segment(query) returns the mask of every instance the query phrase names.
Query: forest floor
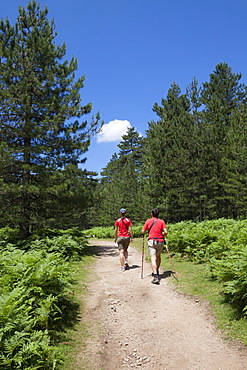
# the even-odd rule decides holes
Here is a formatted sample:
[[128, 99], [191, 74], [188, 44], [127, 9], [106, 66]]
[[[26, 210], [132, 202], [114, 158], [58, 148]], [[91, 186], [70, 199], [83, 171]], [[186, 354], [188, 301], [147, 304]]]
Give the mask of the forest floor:
[[192, 297], [188, 297], [175, 291], [173, 284], [169, 284], [169, 280], [174, 278], [168, 274], [171, 266], [167, 265], [167, 272], [161, 269], [162, 278], [159, 285], [151, 284], [151, 271], [150, 264], [145, 261], [143, 279], [141, 279], [141, 253], [129, 245], [129, 261], [130, 269], [124, 272], [120, 272], [119, 254], [114, 242], [96, 240], [89, 243], [99, 246], [100, 251], [92, 270], [93, 278], [87, 285], [88, 293], [83, 319], [87, 323], [88, 335], [86, 346], [82, 346], [76, 358], [75, 370], [83, 369], [108, 370], [138, 368], [162, 370], [170, 369], [195, 370], [243, 370], [247, 368], [247, 348], [240, 344], [232, 341], [227, 341], [221, 333], [216, 329], [214, 319], [208, 304]]

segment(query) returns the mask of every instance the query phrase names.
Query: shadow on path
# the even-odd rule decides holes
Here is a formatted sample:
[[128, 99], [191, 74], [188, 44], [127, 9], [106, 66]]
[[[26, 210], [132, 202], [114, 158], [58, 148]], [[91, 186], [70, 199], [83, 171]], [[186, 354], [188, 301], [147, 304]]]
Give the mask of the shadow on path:
[[138, 265], [129, 265], [129, 268], [126, 270], [137, 269], [135, 268], [140, 268], [140, 266]]
[[96, 252], [97, 256], [103, 256], [101, 255], [108, 256], [112, 256], [110, 257], [117, 256], [118, 256], [119, 253], [117, 248], [115, 247], [117, 246], [101, 245], [103, 246], [96, 245], [92, 245], [89, 247], [93, 247], [95, 252]]

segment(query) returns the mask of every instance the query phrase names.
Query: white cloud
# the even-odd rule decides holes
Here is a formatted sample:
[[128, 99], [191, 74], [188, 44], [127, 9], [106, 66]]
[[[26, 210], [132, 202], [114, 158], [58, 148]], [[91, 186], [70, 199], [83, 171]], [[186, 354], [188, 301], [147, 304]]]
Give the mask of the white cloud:
[[112, 142], [121, 140], [122, 136], [126, 133], [127, 129], [131, 127], [131, 123], [127, 120], [118, 120], [116, 119], [106, 124], [104, 124], [99, 134], [97, 134], [97, 141], [98, 143], [103, 142]]

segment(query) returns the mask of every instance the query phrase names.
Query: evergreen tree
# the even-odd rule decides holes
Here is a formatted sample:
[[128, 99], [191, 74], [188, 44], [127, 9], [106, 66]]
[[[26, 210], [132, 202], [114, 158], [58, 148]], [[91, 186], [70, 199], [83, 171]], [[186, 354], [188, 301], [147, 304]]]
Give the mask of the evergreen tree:
[[88, 127], [87, 121], [79, 122], [80, 118], [91, 111], [91, 104], [81, 105], [80, 91], [84, 83], [84, 76], [75, 81], [75, 73], [78, 64], [75, 58], [70, 61], [65, 60], [66, 45], [56, 46], [54, 42], [56, 35], [54, 22], [47, 19], [48, 9], [41, 10], [36, 1], [30, 1], [25, 9], [19, 6], [19, 14], [16, 24], [12, 27], [8, 19], [0, 21], [0, 110], [1, 128], [0, 133], [1, 149], [0, 154], [3, 161], [0, 170], [1, 202], [4, 206], [1, 216], [7, 224], [18, 225], [23, 239], [29, 234], [31, 227], [43, 221], [43, 212], [39, 212], [44, 199], [46, 207], [54, 207], [53, 193], [50, 188], [51, 178], [56, 170], [65, 168], [69, 164], [77, 165], [80, 161], [81, 155], [87, 150], [90, 143], [90, 137], [98, 127], [98, 115]]
[[102, 178], [100, 179], [98, 187], [98, 198], [95, 204], [98, 211], [98, 226], [108, 226], [113, 225], [116, 218], [119, 214], [119, 208], [124, 207], [123, 200], [121, 190], [121, 172], [119, 159], [117, 154], [115, 152], [110, 161], [106, 166], [101, 173]]
[[246, 100], [241, 104], [240, 109], [236, 109], [231, 116], [229, 124], [228, 131], [226, 138], [225, 152], [225, 156], [222, 160], [222, 166], [226, 174], [225, 175], [227, 180], [224, 185], [224, 187], [227, 205], [226, 210], [228, 217], [237, 218], [247, 218], [247, 164], [246, 160], [247, 142], [247, 101]]
[[92, 206], [94, 200], [93, 196], [98, 180], [94, 178], [97, 173], [79, 169], [76, 165], [71, 164], [62, 170], [56, 170], [50, 178], [50, 192], [52, 195], [51, 199], [48, 199], [48, 208], [45, 200], [41, 206], [44, 212], [43, 217], [46, 221], [47, 226], [54, 228], [65, 229], [73, 227], [78, 227], [81, 229], [85, 229], [89, 227], [89, 220], [87, 216], [88, 209]]
[[128, 217], [131, 217], [132, 221], [144, 220], [145, 211], [143, 211], [142, 193], [140, 186], [140, 177], [142, 165], [142, 153], [143, 139], [134, 128], [129, 128], [118, 145], [119, 153], [113, 155], [110, 161], [106, 166], [101, 173], [102, 177], [96, 191], [98, 199], [95, 204], [98, 210], [98, 214], [96, 218], [99, 225], [103, 225], [108, 226], [114, 223], [115, 218], [119, 216], [119, 209], [123, 207], [127, 209]]
[[143, 207], [143, 193], [140, 181], [140, 177], [142, 170], [143, 142], [143, 137], [136, 131], [134, 127], [132, 127], [127, 129], [127, 133], [121, 137], [122, 139], [118, 146], [120, 150], [119, 153], [119, 159], [121, 170], [122, 181], [121, 182], [121, 191], [123, 195], [123, 199], [125, 203], [128, 210], [129, 215], [131, 215], [132, 219], [136, 221], [142, 220], [145, 214], [145, 207]]
[[207, 164], [204, 159], [205, 143], [205, 135], [203, 122], [202, 117], [202, 108], [201, 95], [202, 87], [198, 85], [198, 81], [195, 77], [187, 88], [187, 96], [190, 100], [192, 119], [193, 139], [190, 146], [190, 156], [191, 160], [190, 167], [194, 169], [191, 171], [190, 178], [192, 184], [191, 189], [191, 193], [194, 200], [194, 204], [193, 209], [191, 213], [191, 219], [197, 221], [201, 221], [207, 218], [205, 203], [206, 192], [205, 185], [205, 168]]
[[194, 133], [190, 111], [190, 102], [186, 94], [182, 95], [180, 87], [175, 82], [168, 91], [167, 98], [162, 100], [162, 105], [154, 104], [153, 110], [159, 116], [160, 120], [156, 122], [150, 122], [145, 143], [144, 159], [145, 193], [149, 195], [149, 203], [151, 207], [158, 206], [168, 221], [180, 221], [181, 219], [190, 218], [194, 206], [193, 189], [192, 174], [194, 170], [193, 163], [191, 159]]
[[204, 151], [203, 155], [205, 167], [204, 165], [204, 173], [205, 205], [209, 218], [214, 218], [227, 217], [229, 210], [229, 201], [226, 193], [226, 189], [228, 181], [226, 164], [229, 153], [229, 148], [227, 144], [227, 139], [232, 115], [237, 111], [242, 103], [245, 96], [245, 89], [243, 84], [240, 84], [241, 74], [234, 74], [229, 66], [225, 63], [221, 63], [216, 66], [214, 73], [210, 74], [210, 81], [203, 84], [201, 100], [204, 106], [203, 113], [203, 145]]

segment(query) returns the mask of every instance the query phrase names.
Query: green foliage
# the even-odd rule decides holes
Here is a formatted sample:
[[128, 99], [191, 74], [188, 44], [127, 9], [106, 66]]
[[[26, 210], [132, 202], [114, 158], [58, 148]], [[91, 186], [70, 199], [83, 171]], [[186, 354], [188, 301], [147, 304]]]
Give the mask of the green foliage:
[[166, 239], [170, 247], [177, 255], [186, 256], [191, 260], [200, 263], [208, 262], [210, 265], [211, 272], [213, 277], [218, 279], [223, 285], [222, 290], [226, 300], [232, 304], [236, 309], [240, 316], [246, 315], [247, 307], [247, 220], [237, 221], [230, 219], [218, 219], [218, 220], [199, 222], [201, 223], [186, 222], [182, 222], [172, 225], [168, 225], [169, 234]]
[[5, 351], [0, 353], [0, 369], [8, 370], [9, 369], [36, 369], [45, 370], [56, 369], [58, 364], [62, 362], [58, 355], [58, 351], [56, 351], [55, 347], [50, 346], [50, 339], [48, 335], [41, 331], [35, 331], [31, 333], [19, 332], [16, 331], [8, 341], [6, 340], [4, 341]]
[[61, 362], [58, 350], [54, 345], [56, 336], [67, 324], [63, 313], [70, 309], [71, 303], [70, 293], [72, 285], [71, 268], [58, 254], [52, 253], [47, 254], [43, 251], [35, 251], [25, 252], [14, 248], [12, 251], [2, 250], [0, 264], [0, 358], [4, 369], [11, 369], [15, 368], [26, 369], [30, 368], [41, 369], [50, 369], [55, 368], [55, 363]]
[[13, 229], [9, 227], [5, 227], [5, 228], [0, 229], [0, 247], [5, 245], [8, 243], [16, 243], [18, 239], [19, 231], [18, 229]]
[[18, 230], [9, 228], [5, 228], [0, 230], [0, 249], [11, 249], [14, 245], [18, 248], [24, 250], [42, 250], [48, 253], [56, 253], [60, 255], [64, 260], [78, 260], [84, 255], [87, 248], [87, 241], [85, 237], [84, 232], [79, 230], [78, 228], [74, 228], [65, 230], [53, 229], [40, 229], [39, 234], [35, 234], [22, 241], [18, 241]]
[[211, 261], [212, 267], [212, 271], [223, 284], [223, 289], [222, 291], [225, 295], [227, 300], [236, 307], [239, 312], [246, 314], [247, 310], [247, 245], [245, 244], [243, 245], [233, 246], [226, 254], [224, 258], [218, 260], [214, 258]]
[[0, 254], [0, 369], [54, 369], [58, 368], [63, 359], [59, 349], [56, 345], [57, 340], [62, 336], [65, 330], [75, 324], [77, 317], [78, 306], [73, 297], [73, 281], [72, 276], [73, 271], [71, 261], [80, 259], [87, 251], [87, 243], [83, 232], [77, 229], [59, 230], [53, 230], [45, 229], [41, 230], [40, 235], [15, 244], [9, 244], [10, 239], [14, 242], [16, 230], [6, 229], [0, 230], [0, 243], [2, 248]]
[[62, 255], [65, 260], [78, 259], [84, 254], [85, 241], [79, 243], [75, 240], [73, 238], [71, 235], [63, 235], [65, 236], [60, 236], [52, 238], [48, 237], [44, 239], [36, 240], [30, 243], [30, 249], [42, 250], [40, 249], [42, 249], [50, 253], [57, 253], [61, 255]]
[[68, 235], [64, 235], [51, 238], [47, 237], [43, 239], [39, 239], [34, 241], [29, 244], [30, 249], [40, 250], [44, 250], [49, 253], [56, 253], [62, 256], [66, 260], [78, 260], [85, 252], [86, 242], [84, 237], [80, 237], [75, 239], [72, 235]]
[[196, 223], [189, 221], [183, 221], [179, 223], [168, 225], [169, 234], [166, 238], [173, 251], [182, 255], [185, 255], [191, 259], [200, 262], [209, 261], [211, 257], [221, 258], [233, 242], [237, 242], [237, 236], [235, 230], [238, 230], [240, 221], [229, 220], [225, 219], [219, 219], [217, 220], [205, 221]]
[[107, 239], [110, 238], [110, 239], [114, 238], [114, 227], [95, 227], [84, 231], [84, 235], [87, 237], [103, 239]]

